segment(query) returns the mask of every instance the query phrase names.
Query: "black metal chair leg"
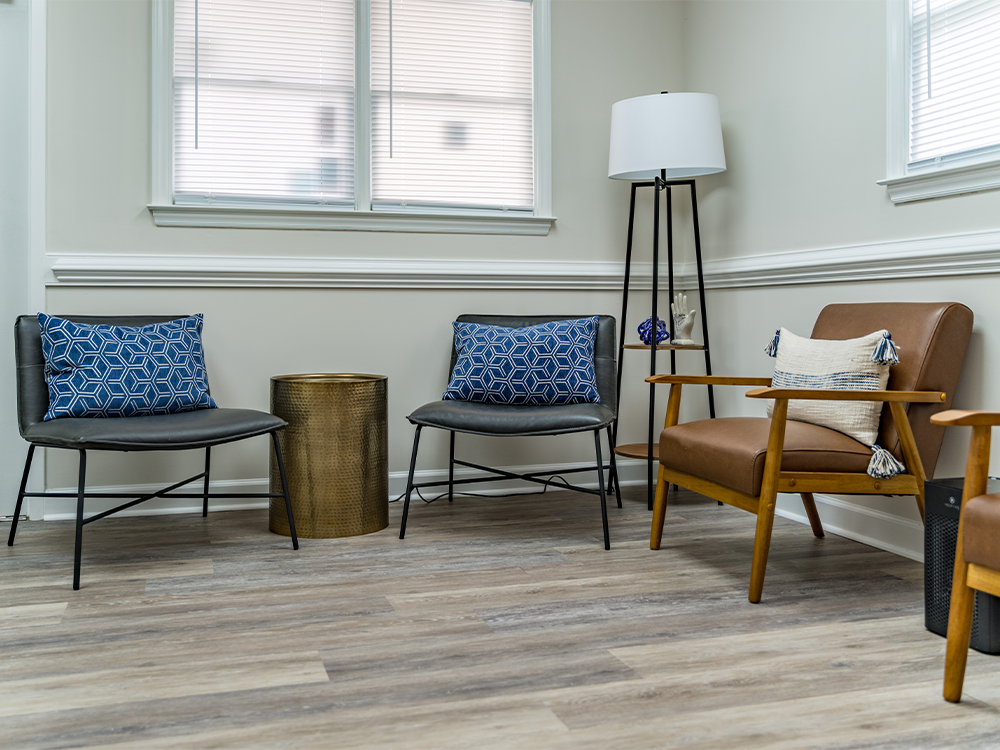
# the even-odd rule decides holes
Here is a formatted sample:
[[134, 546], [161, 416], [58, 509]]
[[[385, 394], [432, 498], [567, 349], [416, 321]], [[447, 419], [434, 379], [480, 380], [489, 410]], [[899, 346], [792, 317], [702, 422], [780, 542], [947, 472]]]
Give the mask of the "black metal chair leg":
[[203, 492], [204, 492], [203, 507], [203, 517], [207, 517], [208, 510], [209, 494], [210, 468], [210, 461], [211, 447], [206, 447], [205, 464], [205, 472]]
[[609, 444], [611, 468], [609, 474], [609, 489], [613, 489], [617, 502], [617, 507], [622, 508], [622, 504], [620, 492], [620, 484], [617, 469], [615, 446], [613, 439], [613, 431], [610, 425], [607, 429]]
[[594, 430], [597, 461], [597, 472], [598, 476], [600, 497], [605, 547], [606, 550], [610, 550], [609, 532], [603, 471], [602, 460], [602, 455], [600, 443], [600, 430]]
[[415, 470], [415, 465], [418, 449], [419, 439], [422, 426], [417, 424], [415, 433], [410, 465], [405, 494], [404, 505], [399, 536], [400, 540], [404, 538], [408, 514], [410, 499], [413, 486], [413, 481]]
[[295, 526], [294, 519], [286, 475], [283, 463], [280, 445], [276, 431], [270, 433], [271, 435], [280, 477], [288, 522], [294, 550], [298, 550], [299, 546]]
[[[616, 486], [615, 467], [613, 464], [608, 476], [607, 491], [609, 494], [615, 491]], [[611, 458], [615, 458], [615, 446], [614, 427], [610, 425], [607, 429], [609, 444], [609, 449], [611, 453]]]
[[450, 430], [450, 443], [449, 466], [448, 500], [448, 502], [453, 502], [454, 472], [455, 437], [455, 432]]
[[74, 565], [73, 590], [80, 590], [80, 576], [82, 553], [82, 543], [83, 519], [85, 491], [86, 465], [86, 450], [80, 450], [77, 511], [76, 518]]
[[34, 444], [29, 444], [29, 448], [15, 507], [11, 528], [7, 544], [11, 546], [13, 545], [19, 518], [21, 512], [24, 496], [29, 475], [35, 446]]

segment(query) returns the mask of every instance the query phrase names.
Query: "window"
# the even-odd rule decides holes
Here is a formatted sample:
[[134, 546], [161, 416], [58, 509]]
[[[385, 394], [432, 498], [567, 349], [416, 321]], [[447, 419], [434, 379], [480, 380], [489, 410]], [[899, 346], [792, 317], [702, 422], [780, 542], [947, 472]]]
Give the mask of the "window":
[[879, 183], [886, 185], [894, 203], [1000, 187], [1000, 0], [889, 0], [889, 177]]
[[428, 206], [450, 205], [532, 211], [533, 207], [532, 78], [532, 3], [515, 0], [443, 2], [439, 0], [373, 0], [372, 5], [371, 55], [372, 65], [372, 189], [375, 208], [407, 205]]
[[354, 0], [284, 0], [280, 3], [238, 0], [174, 0], [173, 144], [174, 162], [174, 201], [179, 204], [235, 203], [254, 201], [353, 204], [354, 160]]
[[154, 148], [152, 212], [157, 225], [269, 227], [546, 234], [550, 226], [548, 0], [281, 0], [156, 0], [154, 18]]

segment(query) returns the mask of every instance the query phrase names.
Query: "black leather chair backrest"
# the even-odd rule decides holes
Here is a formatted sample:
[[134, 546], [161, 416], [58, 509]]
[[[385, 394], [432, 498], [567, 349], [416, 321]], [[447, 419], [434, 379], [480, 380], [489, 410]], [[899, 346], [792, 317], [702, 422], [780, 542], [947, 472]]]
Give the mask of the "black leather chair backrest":
[[[612, 316], [600, 315], [595, 343], [595, 371], [597, 386], [601, 401], [617, 415], [616, 373], [615, 356], [617, 345], [615, 330], [616, 321]], [[458, 317], [457, 321], [499, 326], [512, 328], [532, 326], [551, 321], [576, 319], [594, 316], [574, 315], [489, 315], [463, 314]], [[456, 364], [458, 355], [453, 341], [451, 364], [449, 371], [449, 378]]]
[[[44, 375], [44, 359], [38, 320], [36, 315], [18, 316], [15, 325], [15, 358], [17, 370], [17, 405], [19, 429], [22, 438], [27, 429], [42, 420], [48, 408], [48, 391]], [[137, 327], [187, 317], [182, 315], [120, 315], [114, 316], [67, 315], [59, 317], [79, 323]]]

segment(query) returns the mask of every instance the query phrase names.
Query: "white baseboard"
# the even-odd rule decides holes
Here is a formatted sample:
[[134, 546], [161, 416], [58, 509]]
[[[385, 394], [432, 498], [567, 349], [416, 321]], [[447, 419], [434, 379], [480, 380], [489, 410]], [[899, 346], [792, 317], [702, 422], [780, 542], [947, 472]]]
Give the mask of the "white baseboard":
[[[923, 526], [919, 522], [853, 503], [836, 497], [818, 494], [814, 496], [825, 531], [923, 563]], [[117, 516], [143, 516], [198, 513], [202, 510], [198, 499], [161, 499], [152, 500], [121, 512]], [[75, 519], [75, 498], [32, 498], [27, 511], [30, 518], [48, 521]], [[540, 492], [540, 485], [521, 481], [499, 480], [457, 487], [457, 491], [489, 496]], [[257, 479], [212, 481], [209, 489], [214, 492], [268, 492], [268, 479]], [[623, 486], [643, 485], [646, 481], [646, 465], [643, 460], [618, 460], [619, 478]], [[797, 495], [781, 495], [778, 500], [776, 515], [804, 524], [810, 525]], [[210, 512], [267, 508], [267, 500], [254, 498], [211, 500]], [[587, 461], [552, 465], [500, 467], [513, 473], [527, 473], [545, 470], [561, 471], [588, 466]], [[145, 494], [159, 490], [161, 485], [146, 485], [91, 487], [88, 491]], [[389, 473], [388, 481], [390, 501], [399, 498], [405, 491], [407, 472], [398, 471]], [[416, 483], [446, 481], [447, 469], [428, 469], [415, 472]], [[584, 487], [597, 488], [596, 475], [581, 472], [567, 475], [567, 480]], [[119, 500], [94, 500], [87, 503], [87, 516], [112, 508]], [[484, 476], [484, 472], [460, 467], [455, 473], [456, 480]], [[424, 498], [433, 497], [445, 488], [424, 491]], [[53, 488], [52, 492], [74, 492], [75, 488]]]
[[[862, 506], [833, 496], [815, 494], [814, 499], [825, 531], [923, 563], [924, 528], [920, 522]], [[797, 495], [780, 495], [775, 514], [809, 526], [801, 500]]]
[[[172, 499], [158, 498], [114, 514], [118, 517], [200, 513], [202, 508], [201, 500], [194, 498]], [[29, 518], [48, 521], [76, 519], [76, 498], [29, 498], [28, 511]], [[541, 491], [541, 485], [534, 483], [499, 479], [495, 481], [458, 486], [455, 491], [487, 495], [521, 494]], [[264, 478], [211, 481], [210, 491], [227, 493], [244, 492], [253, 493], [268, 492], [268, 480]], [[642, 484], [646, 481], [646, 462], [633, 460], [619, 460], [618, 465], [620, 481], [624, 486]], [[210, 512], [267, 508], [267, 499], [255, 498], [210, 500]], [[588, 461], [550, 465], [499, 467], [506, 471], [519, 474], [551, 470], [556, 472], [589, 466]], [[163, 485], [145, 484], [144, 485], [88, 487], [88, 492], [134, 493], [137, 497], [160, 490]], [[407, 472], [389, 472], [388, 483], [390, 500], [395, 500], [405, 492]], [[447, 481], [447, 469], [430, 469], [415, 472], [415, 483]], [[123, 500], [95, 499], [87, 501], [86, 516], [94, 515], [120, 504]], [[582, 487], [597, 488], [596, 474], [580, 472], [566, 475], [567, 480]], [[460, 467], [455, 472], [455, 478], [460, 479], [487, 476], [484, 472]], [[50, 488], [50, 492], [73, 493], [76, 487]], [[435, 488], [424, 491], [424, 497], [428, 498], [441, 491]], [[200, 484], [192, 483], [191, 488], [184, 488], [184, 492], [197, 492]], [[554, 482], [550, 489], [559, 489], [558, 484]]]
[[[199, 499], [189, 498], [171, 499], [157, 498], [117, 513], [115, 517], [164, 515], [202, 512], [202, 503]], [[27, 516], [32, 520], [39, 519], [46, 521], [76, 519], [76, 498], [27, 498]], [[210, 491], [230, 493], [242, 492], [257, 493], [268, 491], [268, 479], [254, 479], [214, 481], [210, 483]], [[260, 498], [230, 498], [210, 501], [209, 511], [222, 511], [267, 508], [267, 500]], [[155, 492], [164, 488], [165, 484], [154, 484], [103, 486], [89, 486], [86, 491], [94, 493], [122, 493], [133, 494], [137, 497]], [[87, 501], [85, 511], [87, 517], [102, 512], [128, 500], [123, 499], [95, 499]], [[177, 490], [183, 492], [198, 492], [202, 486], [199, 481]], [[48, 488], [47, 492], [76, 493], [76, 487]]]
[[[919, 522], [855, 504], [836, 497], [816, 494], [815, 500], [825, 531], [914, 560], [923, 562], [923, 527]], [[158, 498], [115, 514], [120, 517], [199, 513], [202, 503], [196, 499], [166, 499]], [[30, 518], [48, 521], [75, 519], [75, 502], [74, 498], [32, 498], [27, 510]], [[540, 492], [541, 485], [522, 481], [498, 480], [458, 486], [457, 491], [489, 496]], [[212, 481], [209, 489], [214, 492], [268, 492], [268, 479], [257, 479]], [[618, 460], [619, 478], [623, 486], [643, 485], [646, 480], [646, 464], [639, 460]], [[807, 525], [808, 521], [798, 495], [781, 495], [778, 501], [776, 515]], [[267, 500], [254, 498], [211, 500], [210, 512], [267, 508]], [[552, 465], [500, 467], [513, 473], [527, 473], [545, 470], [561, 471], [588, 466], [587, 461]], [[90, 487], [88, 491], [133, 493], [137, 496], [156, 491], [161, 485]], [[399, 498], [405, 491], [407, 472], [398, 471], [389, 473], [388, 481], [390, 501]], [[416, 483], [446, 481], [447, 469], [428, 469], [415, 472]], [[567, 475], [567, 480], [584, 487], [597, 488], [596, 476], [581, 472]], [[112, 508], [119, 500], [91, 500], [87, 505], [87, 516]], [[484, 472], [460, 467], [455, 473], [456, 480], [485, 476]], [[445, 488], [424, 491], [424, 498], [433, 497]], [[52, 488], [52, 492], [74, 492], [76, 488]]]

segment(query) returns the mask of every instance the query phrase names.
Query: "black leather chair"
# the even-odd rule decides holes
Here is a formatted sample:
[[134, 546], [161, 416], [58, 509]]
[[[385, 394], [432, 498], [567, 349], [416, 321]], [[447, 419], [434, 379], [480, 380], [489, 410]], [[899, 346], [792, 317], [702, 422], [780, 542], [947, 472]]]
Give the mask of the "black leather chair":
[[[20, 316], [15, 323], [15, 337], [19, 431], [29, 447], [8, 542], [12, 547], [24, 497], [77, 497], [77, 507], [73, 589], [79, 590], [83, 526], [153, 498], [202, 498], [203, 516], [207, 515], [209, 498], [263, 497], [284, 499], [294, 549], [299, 549], [277, 432], [288, 425], [283, 420], [268, 413], [245, 409], [213, 408], [163, 415], [116, 418], [60, 418], [43, 422], [49, 404], [39, 323], [36, 316]], [[154, 493], [138, 497], [125, 493], [85, 493], [87, 450], [129, 451], [182, 450], [205, 448], [205, 471]], [[282, 493], [209, 493], [211, 446], [270, 433], [282, 484]], [[39, 447], [74, 449], [79, 452], [79, 479], [77, 493], [25, 492], [34, 451]], [[139, 326], [170, 321], [184, 316], [61, 316], [76, 323], [126, 326]], [[84, 519], [84, 503], [87, 498], [135, 499]], [[199, 479], [205, 480], [201, 493], [180, 493], [175, 490]]]
[[[416, 426], [399, 537], [404, 539], [411, 495], [414, 489], [447, 486], [449, 503], [453, 500], [455, 485], [497, 480], [497, 476], [507, 479], [519, 479], [545, 485], [550, 481], [541, 478], [552, 475], [597, 470], [599, 490], [564, 484], [574, 490], [600, 496], [605, 548], [610, 549], [603, 470], [609, 470], [609, 485], [614, 488], [618, 507], [622, 507], [619, 490], [611, 428], [617, 416], [615, 353], [615, 318], [600, 315], [595, 346], [595, 371], [600, 403], [545, 405], [507, 405], [444, 400], [429, 403], [415, 410], [407, 419]], [[594, 432], [597, 465], [566, 470], [518, 474], [455, 459], [455, 432], [493, 436], [543, 436], [580, 432]], [[420, 435], [423, 426], [450, 431], [449, 481], [418, 483], [413, 481]], [[467, 315], [459, 316], [458, 321], [508, 327], [526, 327], [552, 321], [574, 319], [585, 316], [519, 315]], [[454, 480], [455, 464], [490, 473], [492, 476]], [[603, 465], [600, 435], [606, 429], [609, 442], [610, 465]], [[458, 355], [453, 342], [450, 372], [454, 370]]]

